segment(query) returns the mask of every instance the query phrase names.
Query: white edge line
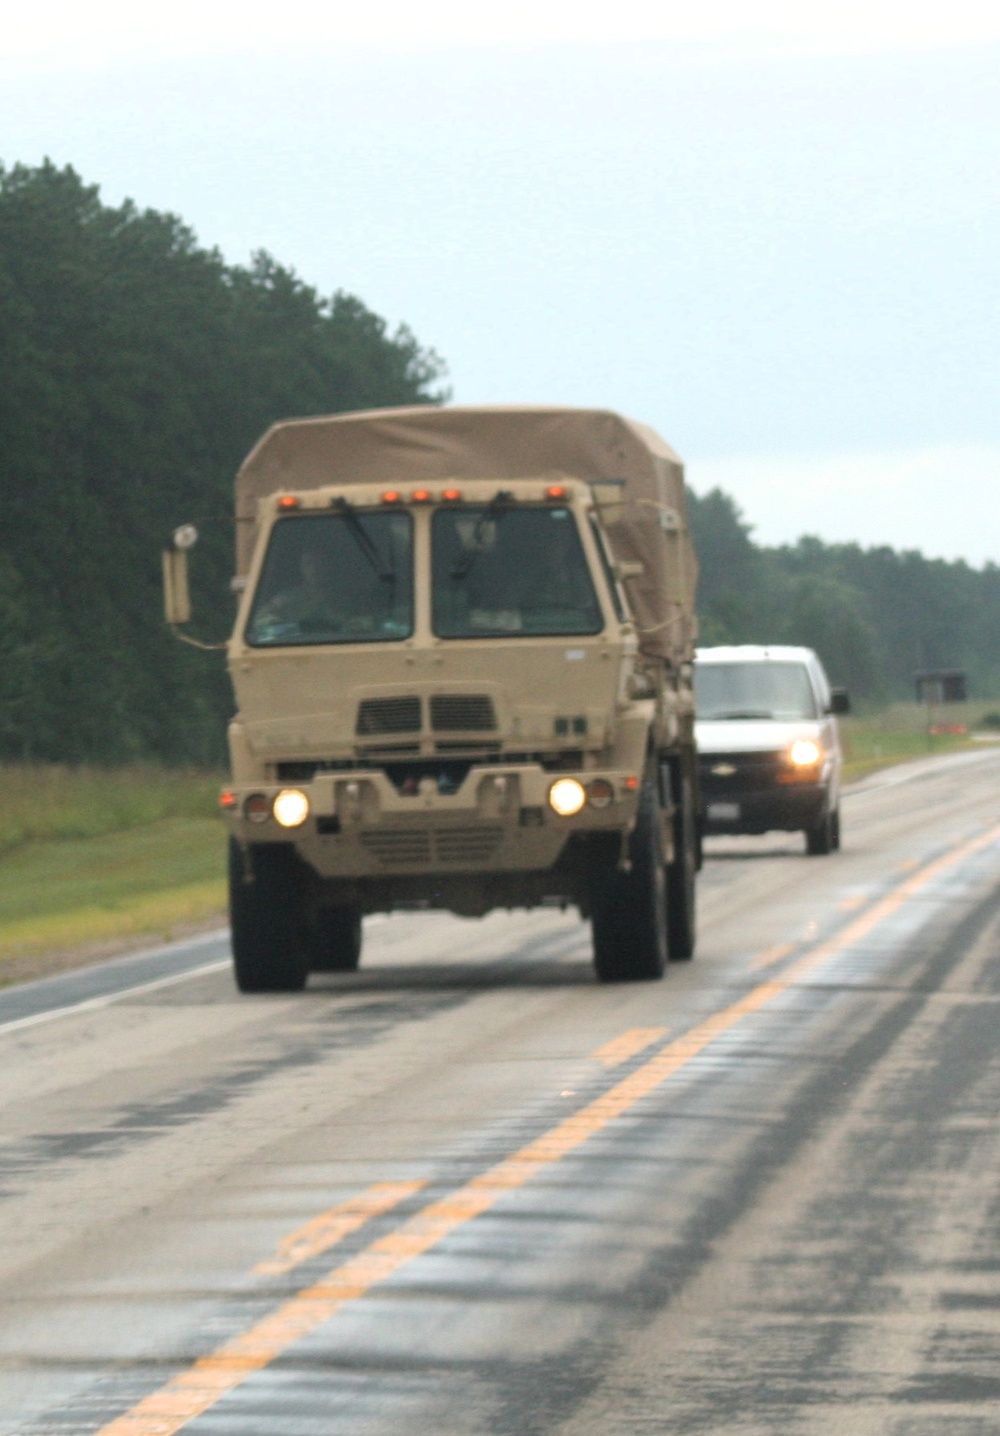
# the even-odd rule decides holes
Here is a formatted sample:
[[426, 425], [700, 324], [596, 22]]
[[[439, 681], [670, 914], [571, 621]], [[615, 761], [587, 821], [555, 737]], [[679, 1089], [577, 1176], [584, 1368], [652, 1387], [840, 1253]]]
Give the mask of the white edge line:
[[124, 999], [171, 986], [230, 967], [232, 959], [224, 958], [177, 973], [116, 991], [6, 1022], [0, 1024], [0, 1036], [70, 1015], [104, 1008]]

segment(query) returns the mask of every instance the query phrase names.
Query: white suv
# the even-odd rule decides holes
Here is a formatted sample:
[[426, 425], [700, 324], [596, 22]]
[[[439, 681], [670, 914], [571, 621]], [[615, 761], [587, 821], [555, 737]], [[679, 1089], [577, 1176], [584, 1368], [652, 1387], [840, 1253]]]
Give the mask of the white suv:
[[745, 645], [697, 649], [695, 669], [696, 733], [699, 761], [701, 827], [703, 833], [762, 833], [771, 829], [804, 830], [808, 854], [826, 854], [840, 846], [840, 782], [842, 758], [835, 714], [849, 711], [848, 695], [841, 689], [831, 689], [817, 655], [805, 647]]

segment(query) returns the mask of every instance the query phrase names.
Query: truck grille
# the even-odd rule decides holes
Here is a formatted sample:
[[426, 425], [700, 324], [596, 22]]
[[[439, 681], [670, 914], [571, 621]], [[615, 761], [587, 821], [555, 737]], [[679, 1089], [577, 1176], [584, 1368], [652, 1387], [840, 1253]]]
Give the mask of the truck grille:
[[407, 697], [365, 700], [359, 705], [356, 728], [357, 735], [376, 735], [406, 732], [419, 732], [421, 728], [421, 703], [419, 697]]
[[502, 840], [504, 830], [500, 827], [463, 828], [440, 829], [433, 834], [437, 860], [446, 863], [461, 863], [465, 866], [473, 866], [491, 858]]
[[491, 697], [484, 695], [459, 695], [435, 695], [430, 698], [431, 727], [437, 731], [490, 731], [496, 728], [496, 717]]
[[425, 829], [382, 829], [361, 832], [360, 839], [363, 845], [386, 866], [403, 866], [429, 863], [431, 859], [430, 832]]
[[503, 830], [501, 826], [433, 829], [401, 828], [370, 829], [360, 833], [360, 839], [365, 848], [385, 866], [411, 866], [433, 862], [470, 868], [489, 860], [497, 850], [503, 838]]

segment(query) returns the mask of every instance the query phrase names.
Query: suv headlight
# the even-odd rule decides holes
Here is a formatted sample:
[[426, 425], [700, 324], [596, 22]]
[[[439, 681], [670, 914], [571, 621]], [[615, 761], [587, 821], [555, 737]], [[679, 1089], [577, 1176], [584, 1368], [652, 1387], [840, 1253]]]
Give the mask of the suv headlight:
[[800, 738], [793, 742], [788, 751], [788, 757], [791, 763], [797, 768], [814, 767], [821, 763], [824, 756], [822, 748], [815, 740], [808, 738]]

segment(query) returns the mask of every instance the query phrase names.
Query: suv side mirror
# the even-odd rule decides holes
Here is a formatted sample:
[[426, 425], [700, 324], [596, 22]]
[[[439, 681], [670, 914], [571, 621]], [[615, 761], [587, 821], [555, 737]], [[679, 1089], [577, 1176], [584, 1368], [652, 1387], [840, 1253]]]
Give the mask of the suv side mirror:
[[831, 699], [829, 712], [836, 715], [844, 715], [850, 713], [850, 700], [847, 690], [842, 688], [833, 688], [831, 691]]

